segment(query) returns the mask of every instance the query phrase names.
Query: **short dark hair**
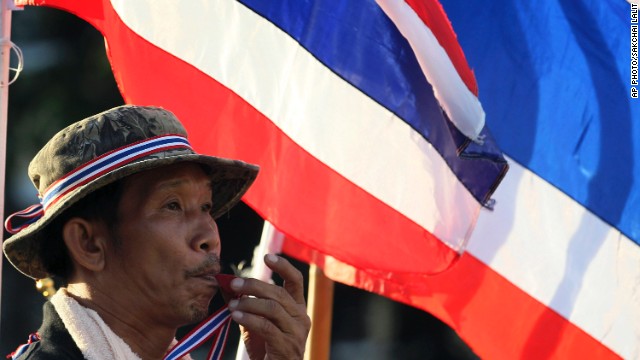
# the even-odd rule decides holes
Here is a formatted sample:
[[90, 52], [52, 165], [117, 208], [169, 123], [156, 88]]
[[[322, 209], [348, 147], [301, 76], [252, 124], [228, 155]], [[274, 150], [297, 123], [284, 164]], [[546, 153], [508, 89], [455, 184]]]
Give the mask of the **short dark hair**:
[[[71, 218], [78, 217], [90, 221], [103, 221], [107, 228], [115, 234], [115, 229], [118, 223], [118, 208], [122, 194], [123, 188], [123, 181], [119, 180], [103, 187], [93, 192], [82, 199], [58, 216], [49, 226], [41, 242], [40, 255], [44, 267], [49, 275], [54, 277], [61, 286], [66, 285], [69, 277], [73, 269], [73, 264], [63, 238], [63, 227]], [[117, 246], [117, 236], [111, 236], [112, 239]]]

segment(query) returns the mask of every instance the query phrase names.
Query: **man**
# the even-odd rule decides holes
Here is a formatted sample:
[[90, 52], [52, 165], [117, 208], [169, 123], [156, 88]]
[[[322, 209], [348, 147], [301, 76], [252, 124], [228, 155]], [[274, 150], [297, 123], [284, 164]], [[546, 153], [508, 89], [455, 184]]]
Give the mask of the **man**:
[[[7, 229], [16, 233], [4, 242], [4, 252], [12, 264], [23, 273], [33, 278], [52, 276], [62, 279], [65, 284], [44, 307], [44, 321], [33, 343], [22, 349], [19, 359], [162, 359], [175, 344], [175, 331], [181, 326], [205, 319], [211, 299], [221, 286], [216, 277], [220, 271], [220, 240], [214, 219], [236, 204], [257, 176], [257, 167], [243, 162], [196, 154], [187, 142], [185, 130], [171, 112], [155, 107], [122, 106], [85, 119], [62, 130], [45, 145], [30, 163], [29, 174], [41, 198], [42, 203], [7, 219]], [[231, 316], [242, 328], [244, 341], [252, 359], [297, 359], [302, 357], [311, 321], [306, 314], [301, 273], [284, 259], [274, 255], [267, 255], [265, 263], [285, 280], [284, 287], [280, 287], [253, 279], [233, 279], [227, 293]], [[15, 216], [32, 219], [21, 226], [12, 226]]]

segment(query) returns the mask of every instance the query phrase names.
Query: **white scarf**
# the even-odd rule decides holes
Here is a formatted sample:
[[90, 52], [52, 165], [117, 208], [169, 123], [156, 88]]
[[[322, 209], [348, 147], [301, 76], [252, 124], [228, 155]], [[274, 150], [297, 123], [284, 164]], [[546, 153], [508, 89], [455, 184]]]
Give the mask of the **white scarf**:
[[84, 356], [88, 360], [140, 360], [140, 357], [136, 355], [126, 343], [112, 331], [95, 311], [82, 306], [74, 299], [66, 294], [66, 289], [60, 289], [50, 300], [72, 338]]
[[[50, 300], [65, 326], [71, 337], [87, 360], [141, 360], [141, 358], [133, 352], [127, 343], [114, 333], [95, 311], [84, 307], [66, 293], [66, 289], [60, 288]], [[191, 360], [190, 356], [186, 355], [182, 360]], [[171, 346], [177, 342], [175, 338]]]

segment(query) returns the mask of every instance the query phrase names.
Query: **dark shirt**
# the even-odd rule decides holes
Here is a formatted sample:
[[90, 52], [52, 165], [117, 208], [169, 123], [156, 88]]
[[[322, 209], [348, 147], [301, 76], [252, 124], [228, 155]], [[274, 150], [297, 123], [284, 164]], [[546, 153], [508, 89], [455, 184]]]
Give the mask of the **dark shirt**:
[[50, 302], [46, 302], [43, 307], [43, 322], [38, 332], [40, 336], [40, 340], [31, 344], [25, 353], [18, 358], [20, 360], [30, 359], [49, 360], [62, 359], [83, 360], [84, 358], [81, 352], [66, 329], [64, 324], [53, 306]]

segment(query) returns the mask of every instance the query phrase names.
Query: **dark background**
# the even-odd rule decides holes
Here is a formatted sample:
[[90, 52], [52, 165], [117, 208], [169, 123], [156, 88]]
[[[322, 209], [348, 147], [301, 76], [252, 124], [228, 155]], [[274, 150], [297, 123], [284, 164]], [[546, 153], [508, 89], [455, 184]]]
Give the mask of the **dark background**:
[[[106, 58], [102, 36], [94, 29], [74, 16], [54, 9], [30, 7], [13, 13], [12, 39], [24, 52], [24, 69], [17, 82], [10, 86], [8, 120], [7, 168], [5, 216], [36, 202], [36, 192], [26, 175], [27, 163], [52, 135], [68, 124], [123, 103]], [[475, 359], [473, 352], [444, 324], [427, 313], [354, 288], [336, 284], [333, 319], [331, 359]], [[35, 288], [34, 281], [20, 274], [3, 257], [0, 331], [0, 355], [9, 354], [40, 326], [41, 307], [45, 299]], [[263, 221], [249, 208], [242, 203], [219, 220], [226, 272], [243, 262], [250, 263], [254, 245], [258, 244]], [[239, 330], [234, 329], [228, 345], [226, 358], [234, 359]], [[308, 271], [308, 265], [293, 261], [305, 275]], [[197, 353], [196, 358], [205, 357]]]

